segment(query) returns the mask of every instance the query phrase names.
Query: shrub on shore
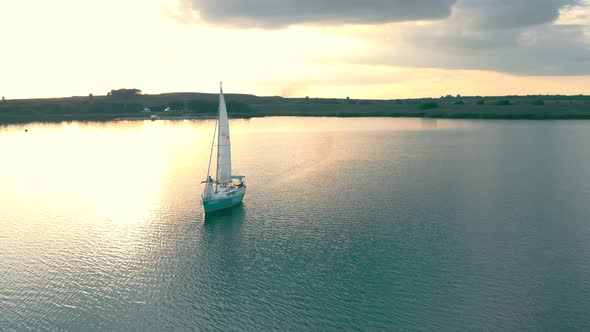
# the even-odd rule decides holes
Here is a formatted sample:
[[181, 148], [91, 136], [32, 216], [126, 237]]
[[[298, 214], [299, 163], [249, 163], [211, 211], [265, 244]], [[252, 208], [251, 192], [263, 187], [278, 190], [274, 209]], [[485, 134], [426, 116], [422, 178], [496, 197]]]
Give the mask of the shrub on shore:
[[437, 108], [439, 107], [438, 103], [434, 102], [427, 102], [429, 103], [424, 103], [420, 105], [420, 109], [424, 110]]

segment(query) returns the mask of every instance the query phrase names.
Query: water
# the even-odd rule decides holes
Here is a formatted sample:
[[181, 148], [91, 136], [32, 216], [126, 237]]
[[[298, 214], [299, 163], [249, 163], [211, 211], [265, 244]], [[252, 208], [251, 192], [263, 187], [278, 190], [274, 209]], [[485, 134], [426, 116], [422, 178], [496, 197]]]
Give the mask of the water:
[[204, 220], [199, 200], [207, 165], [213, 126], [211, 121], [178, 121], [39, 124], [0, 126], [0, 330], [168, 330], [172, 329], [223, 330], [541, 330], [590, 329], [590, 149], [590, 122], [473, 121], [403, 119], [265, 118], [231, 121], [234, 173], [246, 175], [248, 191], [242, 206]]

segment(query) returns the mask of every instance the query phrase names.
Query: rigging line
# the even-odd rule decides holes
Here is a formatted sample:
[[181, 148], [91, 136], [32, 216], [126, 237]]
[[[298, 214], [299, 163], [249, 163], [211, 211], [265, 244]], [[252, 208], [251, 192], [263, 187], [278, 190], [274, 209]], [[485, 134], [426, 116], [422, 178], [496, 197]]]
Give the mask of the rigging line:
[[218, 119], [216, 122], [213, 138], [212, 144], [210, 152], [210, 157], [208, 167], [207, 176], [206, 180], [208, 186], [210, 175], [210, 169], [212, 158], [212, 154], [216, 136], [218, 124]]

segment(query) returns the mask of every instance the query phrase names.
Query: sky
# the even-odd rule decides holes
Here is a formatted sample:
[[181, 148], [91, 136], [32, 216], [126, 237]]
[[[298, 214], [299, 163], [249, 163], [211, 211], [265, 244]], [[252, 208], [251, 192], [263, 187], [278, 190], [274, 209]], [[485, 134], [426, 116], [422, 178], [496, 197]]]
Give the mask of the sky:
[[8, 99], [101, 95], [118, 88], [139, 88], [145, 93], [187, 92], [216, 92], [221, 80], [227, 93], [246, 93], [266, 96], [394, 99], [401, 98], [437, 97], [443, 95], [590, 94], [590, 0], [123, 0], [88, 1], [84, 0], [0, 0], [0, 94]]

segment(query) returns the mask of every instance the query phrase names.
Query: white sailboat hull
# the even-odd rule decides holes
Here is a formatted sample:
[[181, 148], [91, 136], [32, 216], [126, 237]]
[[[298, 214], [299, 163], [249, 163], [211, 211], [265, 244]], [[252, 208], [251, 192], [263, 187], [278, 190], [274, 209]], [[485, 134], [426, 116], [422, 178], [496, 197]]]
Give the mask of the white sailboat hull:
[[220, 188], [217, 193], [213, 193], [210, 197], [204, 197], [202, 201], [205, 213], [216, 211], [224, 209], [240, 204], [242, 201], [246, 191], [245, 185], [240, 187]]

